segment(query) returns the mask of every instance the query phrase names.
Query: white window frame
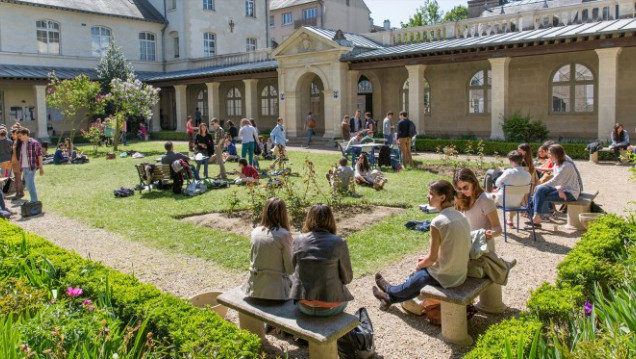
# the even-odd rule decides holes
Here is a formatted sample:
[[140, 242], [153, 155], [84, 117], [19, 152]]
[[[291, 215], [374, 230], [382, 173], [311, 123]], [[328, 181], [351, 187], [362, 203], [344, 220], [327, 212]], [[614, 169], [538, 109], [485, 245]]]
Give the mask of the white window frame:
[[252, 51], [256, 51], [257, 47], [257, 39], [255, 38], [246, 38], [246, 51], [248, 52]]
[[205, 32], [203, 35], [204, 46], [203, 47], [204, 53], [204, 57], [211, 57], [216, 56], [216, 34], [211, 32]]
[[156, 34], [149, 32], [139, 32], [140, 50], [140, 61], [156, 61]]
[[[581, 63], [574, 62], [558, 66], [550, 78], [550, 101], [549, 108], [550, 114], [590, 114], [595, 112], [598, 101], [597, 94], [597, 89], [596, 76], [589, 66]], [[565, 87], [569, 90], [567, 99], [569, 103], [569, 109], [555, 110], [554, 87]], [[583, 87], [586, 88], [592, 86], [591, 90], [592, 94], [592, 104], [587, 103], [583, 110], [579, 110], [578, 102], [583, 99], [590, 99], [586, 97], [577, 96], [577, 88]], [[555, 79], [558, 73], [566, 66], [569, 71], [569, 79], [560, 81]], [[579, 79], [579, 67], [588, 72], [592, 79]]]
[[[92, 56], [100, 57], [104, 56], [108, 47], [113, 40], [112, 31], [110, 28], [103, 26], [97, 26], [91, 27], [91, 36]], [[95, 49], [95, 42], [96, 38], [98, 47]], [[96, 28], [99, 33], [97, 34], [93, 34]]]
[[180, 56], [180, 43], [178, 35], [173, 38], [173, 46], [174, 58], [179, 58]]
[[256, 17], [255, 5], [255, 1], [253, 0], [245, 0], [245, 13], [246, 17]]
[[317, 7], [312, 7], [314, 8], [303, 9], [303, 20], [306, 20], [316, 18], [318, 17], [318, 14]]
[[261, 116], [266, 116], [277, 117], [279, 112], [278, 103], [278, 92], [276, 86], [272, 85], [266, 85], [261, 92]]
[[282, 24], [283, 26], [290, 25], [293, 23], [293, 17], [292, 12], [282, 13]]
[[269, 27], [271, 28], [275, 27], [275, 15], [270, 15], [269, 18]]
[[[468, 87], [468, 113], [472, 115], [481, 115], [490, 114], [492, 110], [491, 96], [492, 92], [492, 74], [490, 69], [483, 69], [474, 73], [469, 82]], [[471, 95], [474, 91], [482, 91], [482, 95], [483, 103], [475, 103]], [[479, 76], [482, 76], [482, 84], [473, 84], [475, 79]]]
[[203, 0], [203, 10], [207, 10], [214, 11], [216, 10], [215, 4], [215, 0]]
[[[36, 21], [36, 37], [38, 45], [38, 52], [45, 54], [61, 54], [61, 28], [59, 22], [43, 19]], [[57, 35], [57, 51], [53, 47], [54, 42], [51, 40], [55, 40], [55, 35]]]
[[243, 116], [242, 105], [243, 98], [242, 97], [242, 93], [238, 87], [234, 86], [234, 87], [230, 88], [226, 96], [227, 104], [226, 112], [228, 117], [238, 117]]

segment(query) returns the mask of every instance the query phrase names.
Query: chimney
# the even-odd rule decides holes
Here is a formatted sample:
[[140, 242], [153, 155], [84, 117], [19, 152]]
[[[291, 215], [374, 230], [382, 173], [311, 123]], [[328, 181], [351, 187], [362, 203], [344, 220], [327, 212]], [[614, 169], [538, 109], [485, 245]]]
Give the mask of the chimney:
[[391, 24], [390, 20], [386, 19], [388, 20], [384, 20], [384, 25], [383, 23], [384, 30], [388, 31], [391, 30]]

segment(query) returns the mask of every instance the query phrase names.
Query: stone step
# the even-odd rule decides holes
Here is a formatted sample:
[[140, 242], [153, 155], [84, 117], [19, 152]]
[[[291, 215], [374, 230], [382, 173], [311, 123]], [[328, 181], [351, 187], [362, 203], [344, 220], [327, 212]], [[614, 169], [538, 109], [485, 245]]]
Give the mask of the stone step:
[[[329, 138], [317, 137], [313, 137], [310, 147], [315, 148], [335, 148], [335, 143]], [[297, 147], [307, 147], [307, 137], [289, 137], [287, 144], [288, 146]]]

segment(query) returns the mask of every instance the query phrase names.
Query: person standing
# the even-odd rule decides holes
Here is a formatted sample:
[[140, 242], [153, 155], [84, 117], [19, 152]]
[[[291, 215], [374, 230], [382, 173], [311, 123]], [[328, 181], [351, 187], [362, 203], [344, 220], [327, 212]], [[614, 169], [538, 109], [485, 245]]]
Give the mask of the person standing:
[[228, 127], [228, 131], [231, 138], [232, 144], [236, 144], [237, 139], [238, 141], [239, 131], [231, 120], [229, 120], [227, 121]]
[[188, 115], [187, 117], [186, 130], [188, 138], [189, 144], [189, 150], [190, 152], [194, 152], [194, 125], [193, 121], [192, 116]]
[[125, 147], [127, 144], [127, 120], [124, 119], [122, 122], [121, 133], [121, 142]]
[[8, 131], [3, 125], [0, 129], [0, 177], [9, 177], [10, 175], [11, 160], [13, 151], [13, 142], [8, 136]]
[[204, 178], [208, 178], [208, 166], [209, 158], [214, 154], [213, 145], [213, 140], [211, 134], [210, 136], [206, 123], [199, 124], [199, 132], [196, 136], [195, 140], [195, 144], [198, 152], [207, 158], [197, 161], [196, 171], [199, 172], [201, 165], [203, 165], [204, 169]]
[[197, 107], [195, 110], [195, 126], [198, 127], [202, 122], [202, 114], [199, 108]]
[[356, 110], [354, 117], [350, 119], [350, 131], [355, 134], [363, 129], [363, 124], [361, 116], [361, 112], [360, 110]]
[[346, 115], [345, 115], [341, 124], [343, 140], [346, 141], [350, 140], [351, 136], [350, 135], [351, 131], [350, 122], [350, 116]]
[[310, 110], [306, 118], [305, 125], [304, 127], [307, 132], [308, 136], [308, 147], [311, 143], [311, 141], [314, 134], [315, 136], [316, 121], [314, 117], [313, 118], [313, 114]]
[[365, 115], [365, 129], [369, 132], [376, 132], [376, 125], [375, 121], [372, 117], [372, 115], [370, 112], [366, 112]]
[[248, 118], [243, 118], [241, 121], [241, 126], [239, 130], [239, 136], [242, 142], [241, 151], [242, 152], [241, 157], [243, 158], [247, 158], [250, 166], [254, 165], [253, 164], [254, 151], [257, 137], [258, 136], [255, 128], [251, 124]]
[[404, 167], [411, 166], [412, 168], [413, 164], [411, 149], [411, 140], [413, 135], [414, 129], [414, 123], [409, 119], [406, 110], [399, 113], [400, 122], [398, 122], [397, 135], [398, 142], [400, 146], [400, 150], [402, 155], [402, 163]]
[[282, 118], [278, 118], [277, 123], [277, 124], [274, 128], [270, 133], [270, 138], [272, 142], [272, 148], [273, 148], [278, 145], [282, 147], [283, 149], [286, 145], [286, 138], [285, 129], [283, 124], [284, 122]]
[[386, 145], [392, 145], [393, 141], [392, 130], [392, 124], [393, 112], [388, 112], [384, 120], [383, 121], [383, 136], [386, 141]]
[[17, 136], [21, 143], [19, 155], [19, 159], [20, 166], [24, 174], [27, 189], [29, 192], [31, 202], [35, 202], [38, 201], [37, 191], [35, 185], [35, 174], [38, 169], [41, 177], [44, 173], [42, 163], [42, 156], [41, 147], [38, 141], [29, 137], [30, 131], [26, 128], [20, 128], [17, 132]]
[[20, 128], [19, 126], [13, 125], [10, 132], [13, 142], [12, 157], [11, 161], [12, 169], [14, 174], [14, 178], [16, 185], [16, 193], [12, 200], [13, 201], [17, 201], [21, 199], [24, 195], [24, 188], [22, 178], [22, 170], [20, 165], [19, 156], [19, 152], [21, 148], [22, 144], [18, 136], [17, 132]]
[[221, 127], [217, 118], [213, 118], [211, 122], [212, 127], [215, 132], [214, 141], [214, 154], [217, 162], [220, 168], [220, 172], [217, 178], [223, 179], [227, 179], [226, 171], [224, 165], [223, 152], [225, 141], [225, 132]]

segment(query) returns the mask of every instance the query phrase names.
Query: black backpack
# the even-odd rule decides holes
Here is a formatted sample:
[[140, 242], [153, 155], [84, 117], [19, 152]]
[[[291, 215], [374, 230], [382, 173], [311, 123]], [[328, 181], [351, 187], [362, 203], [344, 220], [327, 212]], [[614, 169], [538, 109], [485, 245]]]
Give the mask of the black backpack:
[[386, 145], [384, 145], [380, 148], [378, 160], [378, 165], [381, 166], [391, 166], [391, 154], [390, 147]]
[[413, 121], [409, 119], [409, 137], [412, 137], [416, 135], [417, 134], [416, 127]]
[[497, 169], [491, 169], [487, 171], [484, 179], [483, 188], [486, 192], [490, 192], [494, 189], [496, 180], [503, 174], [503, 172]]
[[340, 359], [365, 359], [375, 357], [375, 348], [373, 340], [373, 336], [374, 332], [372, 324], [366, 308], [362, 307], [355, 314], [359, 319], [359, 325], [355, 328], [346, 334], [337, 341], [338, 353]]

